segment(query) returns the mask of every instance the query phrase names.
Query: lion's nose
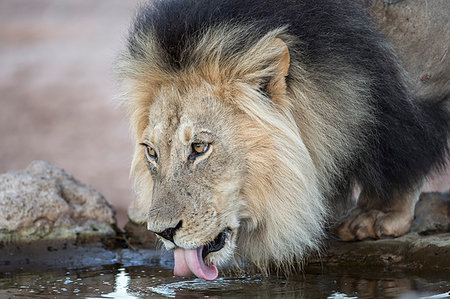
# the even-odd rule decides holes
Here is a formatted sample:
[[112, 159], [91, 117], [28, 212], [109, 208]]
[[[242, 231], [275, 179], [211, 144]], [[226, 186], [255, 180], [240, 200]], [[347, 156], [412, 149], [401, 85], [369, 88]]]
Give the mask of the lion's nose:
[[174, 240], [173, 238], [175, 234], [176, 230], [178, 230], [182, 225], [182, 221], [178, 221], [180, 222], [174, 227], [168, 228], [163, 231], [159, 232], [154, 232], [158, 235], [172, 242], [174, 242]]

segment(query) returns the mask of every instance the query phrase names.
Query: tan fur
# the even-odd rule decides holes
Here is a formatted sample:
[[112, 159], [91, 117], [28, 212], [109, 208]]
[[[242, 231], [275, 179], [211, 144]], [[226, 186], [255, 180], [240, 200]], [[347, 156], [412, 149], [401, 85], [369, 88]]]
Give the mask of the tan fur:
[[[223, 250], [208, 255], [208, 259], [217, 264], [225, 262], [236, 254], [248, 259], [262, 270], [266, 270], [270, 263], [287, 268], [293, 260], [301, 261], [307, 252], [318, 249], [319, 240], [323, 237], [322, 225], [328, 212], [324, 195], [334, 187], [329, 184], [339, 174], [337, 165], [345, 165], [351, 158], [351, 153], [357, 150], [361, 135], [355, 136], [354, 131], [362, 132], [367, 123], [371, 121], [364, 99], [368, 97], [364, 72], [336, 63], [344, 81], [331, 76], [329, 86], [316, 86], [315, 79], [330, 76], [320, 71], [307, 73], [301, 64], [290, 62], [289, 51], [292, 40], [282, 28], [269, 33], [240, 57], [223, 57], [220, 51], [227, 44], [237, 40], [242, 31], [237, 27], [209, 28], [193, 53], [196, 63], [179, 72], [174, 72], [162, 65], [162, 52], [151, 37], [143, 41], [148, 52], [144, 58], [139, 60], [124, 54], [119, 67], [126, 88], [125, 97], [136, 145], [132, 168], [138, 203], [132, 217], [134, 221], [147, 222], [150, 230], [157, 232], [176, 225], [182, 219], [183, 225], [174, 238], [176, 245], [187, 248], [195, 248], [210, 241], [226, 227], [232, 228], [232, 237]], [[186, 160], [190, 144], [199, 141], [212, 142], [209, 156], [191, 165]], [[140, 142], [150, 143], [159, 152], [160, 160], [156, 163], [146, 161], [145, 149]], [[270, 77], [267, 88], [272, 101], [268, 101], [256, 90], [263, 79]], [[154, 182], [146, 163], [157, 168], [162, 175], [161, 182]], [[290, 88], [286, 88], [285, 75], [293, 81]], [[201, 136], [203, 131], [210, 132], [213, 137], [208, 141], [208, 134]], [[165, 241], [168, 250], [174, 246], [171, 242]], [[350, 120], [345, 120], [349, 115], [354, 117]]]

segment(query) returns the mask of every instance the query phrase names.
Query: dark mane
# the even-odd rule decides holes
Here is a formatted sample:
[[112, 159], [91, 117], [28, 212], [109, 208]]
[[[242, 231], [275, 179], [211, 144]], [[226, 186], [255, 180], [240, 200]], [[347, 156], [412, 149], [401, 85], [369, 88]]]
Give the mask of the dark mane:
[[[348, 52], [354, 52], [358, 47], [358, 55], [352, 57], [349, 63], [356, 64], [371, 60], [372, 56], [377, 54], [373, 47], [379, 37], [377, 32], [373, 30], [368, 17], [359, 9], [357, 4], [351, 1], [334, 1], [326, 0], [302, 1], [282, 0], [278, 1], [256, 0], [225, 0], [221, 1], [207, 0], [203, 1], [195, 0], [157, 0], [140, 10], [133, 26], [129, 41], [129, 49], [138, 56], [141, 51], [135, 40], [152, 30], [161, 46], [167, 53], [172, 66], [177, 68], [184, 67], [180, 63], [189, 52], [189, 47], [194, 44], [205, 29], [230, 23], [240, 24], [243, 29], [243, 37], [242, 44], [236, 46], [236, 52], [255, 42], [267, 32], [284, 26], [288, 26], [287, 32], [301, 40], [301, 47], [308, 52], [308, 59], [312, 63], [322, 63], [330, 58], [330, 53], [334, 56], [348, 57]], [[361, 39], [366, 40], [361, 44]]]

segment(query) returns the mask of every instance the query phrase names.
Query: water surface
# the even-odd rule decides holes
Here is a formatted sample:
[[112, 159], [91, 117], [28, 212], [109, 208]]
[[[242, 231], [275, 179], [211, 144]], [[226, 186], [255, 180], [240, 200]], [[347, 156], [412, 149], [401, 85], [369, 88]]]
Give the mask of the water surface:
[[195, 278], [184, 278], [174, 277], [168, 267], [156, 266], [130, 266], [115, 265], [102, 267], [66, 270], [26, 272], [6, 272], [0, 273], [0, 298], [151, 298], [255, 298], [391, 298], [400, 298], [404, 299], [415, 298], [450, 298], [450, 282], [444, 272], [442, 277], [430, 277], [426, 278], [396, 273], [387, 274], [382, 273], [332, 274], [299, 274], [288, 278], [266, 277], [259, 275], [223, 276], [214, 281], [210, 282]]

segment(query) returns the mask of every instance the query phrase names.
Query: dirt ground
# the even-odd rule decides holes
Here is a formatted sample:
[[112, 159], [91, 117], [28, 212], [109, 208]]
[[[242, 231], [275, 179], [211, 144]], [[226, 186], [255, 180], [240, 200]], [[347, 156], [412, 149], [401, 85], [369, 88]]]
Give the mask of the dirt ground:
[[[106, 0], [73, 0], [69, 1], [47, 0], [0, 0], [0, 173], [23, 169], [33, 160], [45, 160], [63, 168], [80, 180], [97, 188], [116, 208], [120, 227], [126, 222], [126, 210], [133, 197], [128, 176], [132, 152], [132, 145], [123, 109], [118, 108], [119, 90], [112, 69], [113, 63], [123, 44], [130, 21], [138, 4], [138, 1]], [[427, 185], [427, 190], [443, 191], [450, 188], [450, 170]]]

